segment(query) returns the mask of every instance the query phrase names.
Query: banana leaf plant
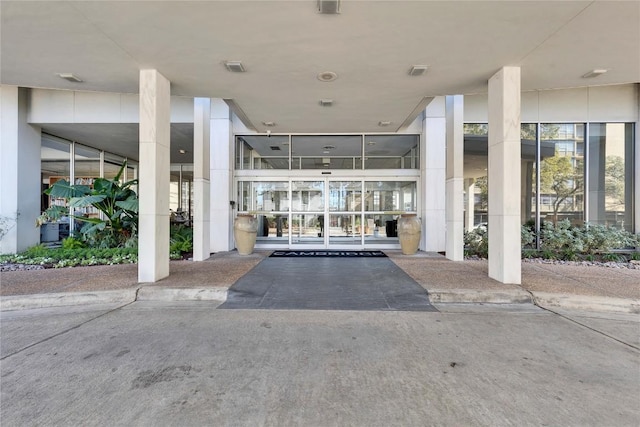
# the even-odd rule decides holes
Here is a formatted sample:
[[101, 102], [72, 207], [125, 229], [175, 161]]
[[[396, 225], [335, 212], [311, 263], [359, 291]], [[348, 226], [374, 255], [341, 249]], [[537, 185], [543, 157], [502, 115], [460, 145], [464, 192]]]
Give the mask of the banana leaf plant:
[[75, 219], [86, 223], [81, 230], [82, 235], [104, 230], [108, 230], [115, 234], [126, 238], [136, 233], [138, 218], [138, 197], [132, 187], [137, 185], [138, 180], [131, 180], [123, 183], [119, 182], [126, 165], [125, 161], [116, 176], [112, 179], [96, 178], [92, 186], [72, 184], [65, 180], [57, 181], [43, 192], [51, 197], [64, 198], [67, 202], [68, 207], [64, 206], [51, 206], [37, 219], [37, 225], [50, 221], [57, 221], [61, 216], [69, 215], [69, 208], [94, 207], [102, 213], [102, 218], [92, 218], [76, 215], [72, 215]]

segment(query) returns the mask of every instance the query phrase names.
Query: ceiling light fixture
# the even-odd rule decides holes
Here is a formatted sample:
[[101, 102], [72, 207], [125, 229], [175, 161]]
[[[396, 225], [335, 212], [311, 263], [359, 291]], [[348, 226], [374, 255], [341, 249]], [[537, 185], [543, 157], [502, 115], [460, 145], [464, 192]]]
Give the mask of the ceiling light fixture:
[[336, 80], [338, 76], [335, 72], [329, 71], [324, 71], [326, 72], [322, 72], [317, 75], [318, 80], [325, 82], [330, 82]]
[[425, 74], [429, 67], [430, 66], [424, 65], [413, 65], [410, 69], [408, 73], [411, 76], [420, 76]]
[[319, 102], [319, 104], [323, 107], [328, 107], [332, 106], [334, 101], [331, 99], [321, 99]]
[[582, 78], [592, 78], [597, 77], [601, 75], [606, 73], [609, 70], [605, 69], [595, 69], [583, 75]]
[[84, 81], [77, 76], [72, 73], [57, 73], [57, 74], [59, 77], [68, 81], [76, 83], [82, 82]]
[[228, 71], [233, 72], [245, 72], [246, 70], [241, 62], [242, 61], [225, 61], [224, 64]]
[[317, 4], [318, 12], [322, 14], [340, 14], [340, 0], [317, 0]]
[[389, 126], [392, 122], [390, 121], [379, 121], [378, 126], [383, 127]]

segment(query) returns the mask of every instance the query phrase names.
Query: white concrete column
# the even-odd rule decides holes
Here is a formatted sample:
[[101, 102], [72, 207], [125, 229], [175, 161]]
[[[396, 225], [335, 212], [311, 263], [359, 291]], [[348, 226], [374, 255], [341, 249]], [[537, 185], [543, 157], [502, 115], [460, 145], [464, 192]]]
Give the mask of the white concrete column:
[[[634, 210], [634, 226], [636, 234], [640, 234], [640, 83], [636, 83], [637, 105], [637, 112], [638, 116], [636, 121], [634, 138], [635, 140], [635, 159], [634, 163], [635, 167], [634, 188], [634, 198], [633, 202]], [[631, 209], [627, 205], [626, 209]]]
[[229, 251], [234, 247], [232, 231], [233, 217], [233, 211], [230, 205], [230, 201], [235, 199], [231, 197], [233, 167], [232, 132], [231, 112], [227, 104], [221, 99], [211, 99], [210, 149], [211, 206], [211, 234], [210, 247], [212, 252]]
[[170, 155], [170, 82], [156, 70], [140, 70], [140, 109], [139, 180], [138, 190], [139, 194], [138, 276], [139, 282], [155, 282], [169, 275], [169, 215]]
[[42, 192], [40, 175], [41, 163], [41, 129], [27, 124], [27, 101], [29, 89], [14, 86], [0, 85], [0, 226], [5, 234], [0, 240], [0, 254], [17, 253], [40, 243], [39, 229], [35, 227], [35, 221], [40, 213]]
[[463, 95], [446, 96], [446, 234], [446, 258], [455, 261], [462, 261], [464, 257], [464, 213], [463, 178], [464, 143], [463, 120]]
[[490, 277], [503, 283], [521, 284], [521, 243], [520, 239], [521, 155], [520, 127], [521, 117], [520, 67], [505, 67], [489, 79], [488, 102], [489, 106], [488, 169], [488, 192], [489, 196], [488, 217], [488, 233], [489, 255], [488, 272]]
[[211, 102], [211, 100], [207, 98], [194, 98], [194, 175], [193, 180], [194, 184], [194, 212], [193, 235], [193, 261], [202, 261], [210, 258], [210, 151]]
[[426, 251], [437, 252], [445, 251], [446, 246], [445, 242], [446, 230], [445, 204], [446, 160], [446, 132], [445, 97], [436, 97], [426, 106], [423, 124], [423, 142], [421, 152], [422, 199], [421, 214], [423, 227], [421, 247]]
[[469, 232], [473, 230], [474, 224], [474, 210], [475, 206], [474, 202], [475, 196], [475, 178], [470, 178], [465, 180], [466, 195], [465, 204], [465, 230]]

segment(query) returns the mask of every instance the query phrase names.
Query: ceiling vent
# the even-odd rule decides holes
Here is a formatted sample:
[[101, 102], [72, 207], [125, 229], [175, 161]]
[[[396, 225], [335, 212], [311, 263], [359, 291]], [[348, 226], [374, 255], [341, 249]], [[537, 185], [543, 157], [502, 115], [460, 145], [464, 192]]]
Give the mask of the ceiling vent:
[[246, 71], [241, 61], [225, 61], [224, 64], [228, 71], [237, 73], [244, 72]]
[[430, 66], [424, 65], [413, 65], [410, 69], [408, 74], [411, 76], [420, 76], [425, 74], [429, 67]]
[[331, 99], [321, 99], [319, 102], [319, 104], [323, 107], [330, 107], [332, 106], [334, 101]]
[[265, 126], [269, 127], [273, 127], [277, 124], [275, 122], [271, 121], [264, 121], [261, 123]]
[[76, 83], [83, 82], [83, 80], [71, 73], [58, 73], [57, 75], [61, 78], [67, 80], [67, 81]]
[[391, 121], [379, 121], [378, 126], [383, 127], [389, 126], [391, 123]]
[[592, 78], [597, 77], [601, 75], [606, 73], [609, 70], [605, 69], [595, 69], [583, 75], [582, 78]]
[[340, 14], [340, 0], [317, 0], [318, 12], [322, 14]]
[[271, 148], [270, 149], [273, 151], [281, 151], [281, 148], [278, 146], [273, 145], [269, 147]]

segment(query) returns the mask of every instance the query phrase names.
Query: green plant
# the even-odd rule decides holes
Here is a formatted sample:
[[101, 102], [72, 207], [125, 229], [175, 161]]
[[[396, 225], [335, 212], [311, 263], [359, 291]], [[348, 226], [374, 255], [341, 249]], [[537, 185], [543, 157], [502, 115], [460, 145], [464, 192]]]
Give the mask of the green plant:
[[85, 244], [80, 240], [73, 237], [69, 237], [62, 240], [62, 248], [65, 249], [73, 249], [84, 248]]
[[464, 243], [466, 250], [469, 255], [476, 255], [485, 259], [488, 255], [488, 235], [486, 227], [478, 227], [471, 231], [464, 233]]
[[192, 252], [193, 248], [193, 229], [182, 225], [172, 225], [170, 231], [170, 253], [171, 259], [180, 259], [184, 253]]
[[[110, 247], [123, 245], [132, 236], [137, 233], [138, 211], [138, 198], [132, 187], [137, 184], [137, 179], [121, 183], [120, 178], [126, 167], [125, 161], [119, 171], [113, 179], [95, 178], [92, 187], [84, 185], [74, 185], [65, 180], [56, 181], [52, 186], [45, 191], [46, 195], [67, 199], [69, 208], [81, 208], [91, 206], [99, 210], [104, 218], [89, 218], [81, 216], [73, 216], [79, 221], [86, 222], [81, 230], [84, 240], [91, 246]], [[37, 225], [50, 221], [58, 219], [69, 212], [68, 208], [60, 206], [52, 206], [43, 213], [37, 220]]]

